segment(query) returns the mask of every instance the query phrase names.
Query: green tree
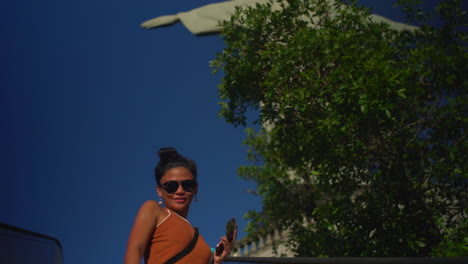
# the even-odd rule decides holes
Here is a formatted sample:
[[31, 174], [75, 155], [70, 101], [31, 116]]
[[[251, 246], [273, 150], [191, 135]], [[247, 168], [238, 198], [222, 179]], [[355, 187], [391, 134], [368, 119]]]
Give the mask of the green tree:
[[[239, 168], [239, 175], [258, 184], [257, 192], [263, 200], [262, 211], [250, 211], [247, 215], [249, 236], [258, 237], [274, 229], [287, 229], [291, 231], [286, 245], [298, 256], [445, 256], [468, 255], [467, 234], [467, 141], [465, 133], [467, 126], [467, 58], [466, 11], [460, 8], [460, 1], [442, 1], [433, 11], [425, 12], [418, 1], [398, 1], [405, 11], [409, 22], [419, 26], [414, 32], [394, 30], [384, 23], [372, 22], [369, 10], [353, 2], [346, 4], [321, 0], [280, 0], [281, 10], [273, 9], [271, 3], [237, 11], [230, 21], [225, 21], [222, 35], [227, 46], [212, 63], [213, 70], [225, 72], [219, 90], [222, 117], [235, 126], [247, 126], [248, 111], [254, 109], [258, 116], [247, 130], [248, 157], [252, 165]], [[440, 27], [431, 25], [433, 20], [441, 21]]]

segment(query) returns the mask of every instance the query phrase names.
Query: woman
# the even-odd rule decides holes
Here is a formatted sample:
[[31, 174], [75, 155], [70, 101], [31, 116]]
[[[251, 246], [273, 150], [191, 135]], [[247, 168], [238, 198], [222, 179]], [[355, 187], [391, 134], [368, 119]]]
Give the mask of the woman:
[[[178, 154], [174, 148], [162, 148], [158, 153], [160, 160], [155, 169], [156, 189], [161, 201], [158, 203], [152, 200], [146, 201], [139, 210], [129, 237], [125, 257], [125, 264], [138, 264], [144, 256], [146, 264], [162, 264], [182, 251], [191, 243], [196, 242], [191, 251], [180, 259], [177, 263], [198, 264], [206, 264], [210, 263], [219, 264], [229, 255], [236, 237], [237, 229], [234, 233], [234, 238], [230, 243], [224, 236], [219, 243], [224, 245], [224, 250], [219, 256], [213, 255], [210, 248], [200, 235], [196, 241], [194, 237], [196, 232], [187, 220], [190, 204], [198, 192], [197, 169], [195, 162]], [[161, 206], [163, 202], [165, 209]]]

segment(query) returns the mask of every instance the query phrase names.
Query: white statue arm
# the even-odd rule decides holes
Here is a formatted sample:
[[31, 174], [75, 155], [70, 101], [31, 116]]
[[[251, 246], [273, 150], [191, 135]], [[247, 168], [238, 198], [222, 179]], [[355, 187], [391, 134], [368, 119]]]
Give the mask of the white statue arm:
[[[175, 15], [167, 15], [148, 20], [140, 25], [144, 28], [149, 29], [157, 27], [168, 26], [181, 21], [187, 29], [195, 35], [219, 33], [221, 29], [219, 23], [224, 20], [229, 20], [232, 15], [234, 14], [236, 6], [241, 6], [244, 8], [250, 6], [254, 6], [258, 3], [266, 3], [270, 0], [233, 0], [210, 4], [196, 8], [186, 12], [181, 12]], [[393, 28], [400, 30], [414, 31], [417, 27], [393, 21], [380, 15], [372, 14], [371, 19], [376, 22], [386, 22]], [[273, 4], [272, 8], [277, 10], [281, 8], [279, 4]]]

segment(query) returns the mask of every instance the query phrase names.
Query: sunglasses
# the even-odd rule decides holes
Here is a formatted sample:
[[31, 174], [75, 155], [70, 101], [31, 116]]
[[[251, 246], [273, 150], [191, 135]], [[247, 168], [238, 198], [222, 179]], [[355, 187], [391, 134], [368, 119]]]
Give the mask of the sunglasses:
[[195, 188], [197, 184], [196, 181], [192, 180], [184, 180], [179, 182], [177, 181], [169, 181], [159, 185], [167, 192], [171, 194], [173, 194], [177, 191], [179, 187], [179, 183], [181, 184], [184, 191], [187, 192], [192, 192]]

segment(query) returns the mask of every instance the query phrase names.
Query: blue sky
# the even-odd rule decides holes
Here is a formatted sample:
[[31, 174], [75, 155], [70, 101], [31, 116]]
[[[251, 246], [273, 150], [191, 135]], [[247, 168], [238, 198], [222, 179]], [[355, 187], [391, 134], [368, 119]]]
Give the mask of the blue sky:
[[[223, 47], [223, 41], [217, 36], [195, 37], [180, 24], [153, 30], [140, 29], [139, 24], [148, 19], [187, 10], [217, 1], [197, 0], [157, 1], [153, 0], [129, 1], [98, 1], [18, 0], [3, 4], [0, 10], [0, 31], [2, 38], [0, 45], [0, 116], [2, 176], [0, 187], [0, 221], [9, 224], [56, 237], [62, 242], [66, 264], [90, 263], [121, 263], [134, 217], [141, 203], [149, 199], [157, 199], [154, 187], [153, 169], [157, 159], [156, 153], [160, 147], [174, 146], [183, 154], [194, 159], [199, 167], [199, 203], [193, 203], [188, 220], [200, 229], [201, 234], [213, 248], [223, 234], [225, 223], [232, 217], [237, 217], [241, 231], [246, 225], [242, 217], [249, 209], [257, 209], [261, 207], [259, 198], [246, 192], [256, 185], [237, 178], [236, 168], [246, 164], [246, 148], [240, 143], [244, 139], [243, 128], [234, 128], [218, 117], [217, 88], [221, 75], [212, 75], [208, 64]], [[364, 3], [374, 3], [377, 13], [396, 18], [390, 11], [391, 1], [360, 1]], [[244, 237], [245, 233], [240, 232], [238, 238]]]

